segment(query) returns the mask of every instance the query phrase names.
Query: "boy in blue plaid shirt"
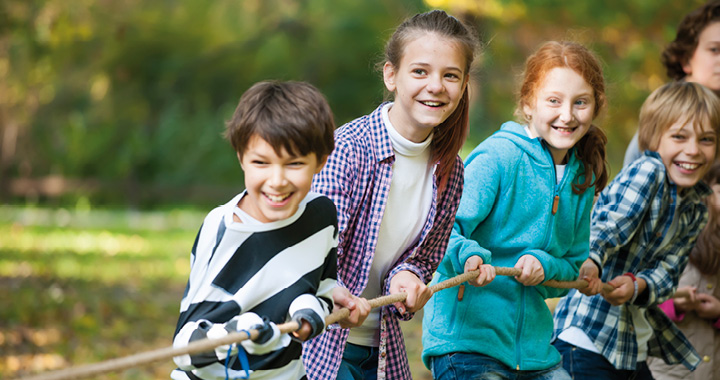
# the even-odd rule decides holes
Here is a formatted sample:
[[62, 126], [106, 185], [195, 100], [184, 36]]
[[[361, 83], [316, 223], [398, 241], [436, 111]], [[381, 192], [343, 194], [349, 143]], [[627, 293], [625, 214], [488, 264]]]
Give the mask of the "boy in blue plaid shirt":
[[[646, 362], [648, 356], [659, 356], [669, 363], [682, 363], [692, 370], [698, 365], [700, 358], [685, 337], [657, 306], [672, 296], [677, 287], [679, 278], [688, 260], [688, 254], [707, 220], [707, 209], [702, 200], [712, 191], [701, 179], [715, 160], [720, 130], [720, 102], [713, 92], [699, 84], [686, 82], [674, 82], [662, 86], [650, 95], [641, 109], [639, 121], [639, 143], [644, 155], [629, 166], [625, 167], [600, 195], [591, 217], [590, 256], [580, 269], [580, 277], [591, 284], [581, 291], [574, 290], [561, 300], [555, 311], [554, 345], [562, 354], [564, 368], [576, 379], [653, 379]], [[616, 288], [612, 292], [601, 292], [601, 279]]]

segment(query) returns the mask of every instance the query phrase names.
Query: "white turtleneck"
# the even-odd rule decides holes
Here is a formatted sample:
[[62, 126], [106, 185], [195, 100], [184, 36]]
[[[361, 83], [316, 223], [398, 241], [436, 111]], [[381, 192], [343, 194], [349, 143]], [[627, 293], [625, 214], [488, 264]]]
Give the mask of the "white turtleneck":
[[[403, 137], [392, 125], [387, 114], [393, 103], [385, 105], [382, 111], [383, 121], [387, 129], [395, 155], [395, 160], [392, 167], [392, 176], [389, 193], [380, 227], [376, 248], [370, 270], [368, 284], [361, 296], [370, 299], [380, 296], [383, 290], [383, 280], [388, 272], [406, 249], [417, 242], [427, 218], [432, 202], [434, 165], [429, 165], [432, 134], [422, 143], [415, 143]], [[363, 325], [350, 331], [349, 343], [366, 346], [379, 346], [380, 308], [373, 309]]]

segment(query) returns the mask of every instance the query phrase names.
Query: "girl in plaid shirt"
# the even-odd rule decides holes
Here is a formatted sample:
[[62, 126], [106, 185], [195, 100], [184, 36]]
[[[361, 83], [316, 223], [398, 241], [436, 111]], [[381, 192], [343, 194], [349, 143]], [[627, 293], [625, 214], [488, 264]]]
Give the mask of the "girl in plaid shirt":
[[386, 88], [394, 94], [394, 103], [382, 103], [376, 110], [339, 128], [335, 136], [336, 147], [323, 170], [314, 179], [313, 190], [331, 198], [337, 206], [339, 227], [338, 260], [338, 282], [355, 295], [370, 299], [381, 295], [407, 292], [404, 302], [375, 310], [349, 329], [332, 329], [305, 344], [303, 355], [309, 379], [411, 379], [399, 321], [410, 319], [433, 295], [427, 286], [445, 251], [462, 190], [463, 165], [457, 154], [465, 140], [468, 124], [468, 85], [470, 70], [479, 41], [471, 29], [457, 19], [438, 9], [412, 17], [399, 26], [387, 43], [382, 74]]
[[[639, 120], [639, 143], [644, 155], [622, 170], [599, 197], [591, 215], [590, 258], [581, 266], [580, 277], [590, 281], [590, 286], [581, 291], [573, 290], [561, 300], [555, 311], [555, 346], [563, 355], [563, 366], [577, 379], [653, 379], [647, 364], [648, 356], [662, 357], [669, 364], [681, 363], [692, 370], [698, 366], [699, 357], [687, 339], [657, 306], [675, 293], [679, 278], [688, 261], [688, 254], [707, 220], [707, 208], [702, 200], [712, 192], [701, 180], [715, 160], [720, 130], [720, 101], [712, 91], [700, 84], [688, 82], [673, 82], [660, 87], [651, 94], [641, 108]], [[613, 291], [600, 294], [601, 286], [599, 278], [615, 287]]]

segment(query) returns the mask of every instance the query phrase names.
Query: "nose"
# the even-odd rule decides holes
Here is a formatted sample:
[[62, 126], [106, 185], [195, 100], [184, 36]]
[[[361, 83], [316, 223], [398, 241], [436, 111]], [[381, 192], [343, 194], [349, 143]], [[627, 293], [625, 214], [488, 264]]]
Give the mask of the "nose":
[[268, 181], [271, 187], [281, 187], [287, 184], [287, 180], [285, 173], [285, 168], [281, 165], [274, 165]]
[[698, 142], [694, 139], [689, 139], [687, 144], [685, 144], [684, 151], [684, 153], [691, 156], [696, 155], [699, 153], [699, 146]]
[[566, 123], [566, 124], [571, 122], [574, 117], [573, 114], [572, 106], [570, 104], [566, 104], [561, 107], [560, 112], [559, 118], [561, 122]]
[[443, 91], [444, 87], [443, 82], [441, 76], [437, 75], [432, 75], [428, 77], [428, 82], [426, 86], [427, 90], [431, 93], [440, 93]]

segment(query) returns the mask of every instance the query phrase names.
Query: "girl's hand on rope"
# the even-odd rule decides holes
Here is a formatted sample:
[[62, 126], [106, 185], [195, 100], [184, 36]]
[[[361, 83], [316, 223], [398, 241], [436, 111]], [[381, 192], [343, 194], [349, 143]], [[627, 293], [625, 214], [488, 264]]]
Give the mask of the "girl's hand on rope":
[[522, 270], [521, 274], [515, 277], [516, 280], [526, 286], [534, 286], [540, 284], [545, 278], [543, 267], [537, 258], [532, 255], [523, 255], [517, 262], [514, 267]]
[[367, 299], [355, 296], [346, 288], [339, 285], [338, 287], [334, 288], [332, 293], [334, 305], [333, 312], [337, 311], [342, 308], [347, 308], [350, 312], [348, 317], [338, 322], [342, 329], [361, 326], [369, 314], [371, 308]]
[[592, 296], [598, 294], [602, 291], [603, 284], [599, 277], [599, 269], [597, 265], [593, 260], [588, 258], [581, 266], [579, 273], [578, 279], [588, 281], [588, 286], [582, 289], [578, 289], [580, 293], [581, 293], [587, 296]]
[[476, 270], [480, 269], [480, 274], [476, 279], [467, 281], [470, 285], [478, 287], [484, 286], [488, 284], [493, 281], [496, 275], [496, 271], [494, 266], [487, 264], [483, 264], [483, 259], [479, 256], [471, 256], [466, 260], [464, 268], [464, 273], [470, 272]]
[[697, 297], [697, 288], [692, 286], [679, 287], [676, 292], [682, 292], [688, 295], [684, 297], [678, 297], [673, 300], [676, 311], [683, 313], [694, 310], [698, 309], [699, 303]]
[[405, 292], [407, 296], [404, 302], [397, 302], [393, 304], [401, 314], [405, 314], [406, 312], [413, 313], [421, 309], [431, 297], [433, 293], [431, 289], [426, 286], [413, 272], [407, 271], [401, 271], [394, 275], [390, 282], [389, 294], [395, 294]]

